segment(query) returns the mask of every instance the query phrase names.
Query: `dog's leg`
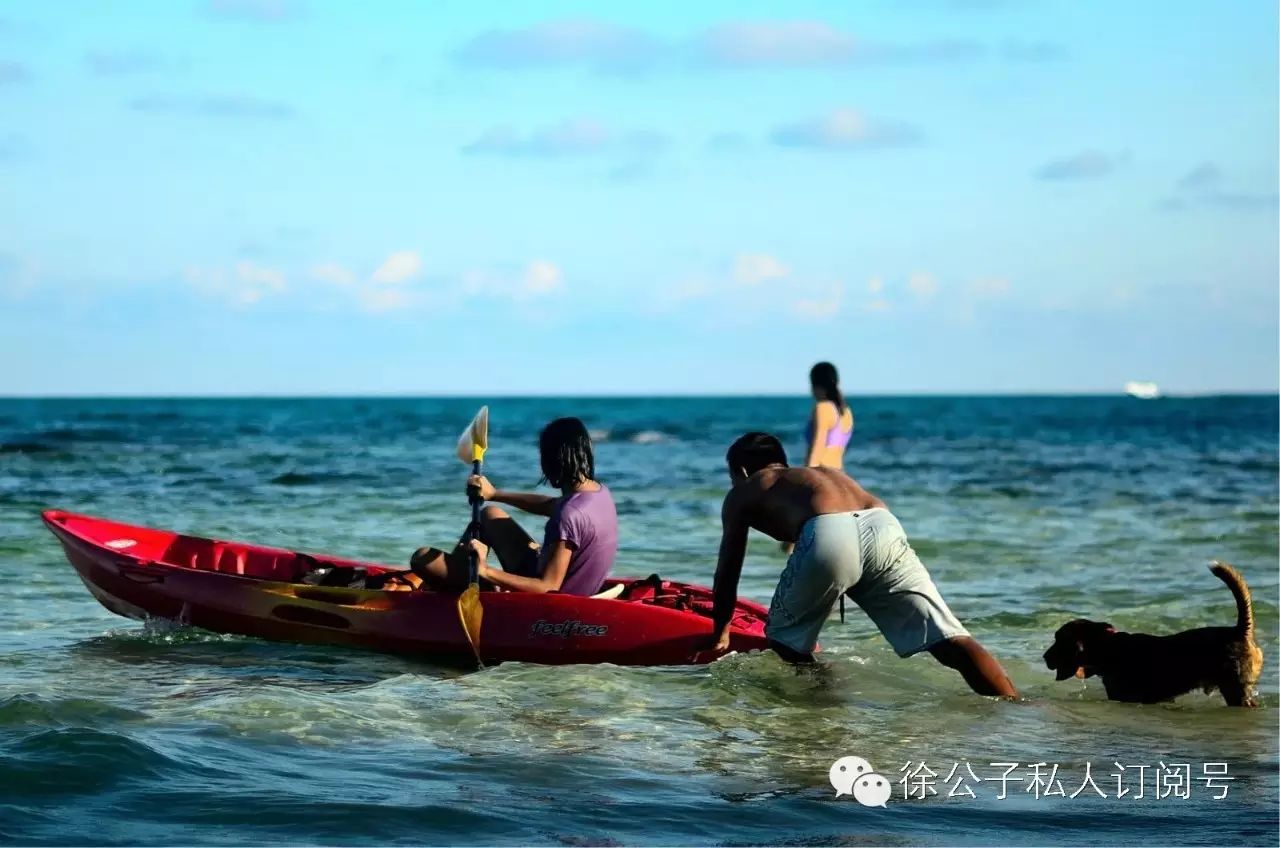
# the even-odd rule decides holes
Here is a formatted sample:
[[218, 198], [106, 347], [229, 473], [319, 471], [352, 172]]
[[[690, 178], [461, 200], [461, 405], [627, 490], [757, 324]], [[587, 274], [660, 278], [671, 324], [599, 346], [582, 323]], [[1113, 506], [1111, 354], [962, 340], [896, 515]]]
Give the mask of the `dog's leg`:
[[1230, 706], [1256, 707], [1257, 703], [1251, 696], [1245, 685], [1239, 680], [1235, 678], [1221, 681], [1218, 687], [1226, 702]]

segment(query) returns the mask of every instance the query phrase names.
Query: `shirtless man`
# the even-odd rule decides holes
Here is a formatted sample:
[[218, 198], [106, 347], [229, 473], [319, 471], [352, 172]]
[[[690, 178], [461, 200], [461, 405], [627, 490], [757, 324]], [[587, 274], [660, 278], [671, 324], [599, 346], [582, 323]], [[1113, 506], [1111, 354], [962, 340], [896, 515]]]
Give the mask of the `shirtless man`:
[[909, 543], [899, 522], [881, 501], [840, 470], [829, 468], [790, 468], [780, 441], [768, 433], [752, 432], [735, 441], [726, 456], [733, 485], [722, 507], [723, 533], [715, 579], [714, 646], [717, 651], [728, 649], [731, 618], [751, 527], [795, 547], [773, 596], [766, 632], [771, 648], [789, 662], [810, 661], [821, 629], [835, 603], [844, 592], [868, 614], [901, 658], [927, 650], [941, 663], [959, 672], [977, 694], [1017, 698], [1017, 693], [998, 661], [973, 639], [948, 608]]

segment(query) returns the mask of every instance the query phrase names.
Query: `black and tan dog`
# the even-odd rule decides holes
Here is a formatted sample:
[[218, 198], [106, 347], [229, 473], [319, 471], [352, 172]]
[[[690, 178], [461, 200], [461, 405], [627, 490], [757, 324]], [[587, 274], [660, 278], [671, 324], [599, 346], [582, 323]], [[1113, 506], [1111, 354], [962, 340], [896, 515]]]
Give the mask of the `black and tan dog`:
[[1150, 703], [1167, 700], [1201, 687], [1207, 693], [1217, 688], [1230, 706], [1257, 706], [1252, 696], [1263, 665], [1263, 655], [1254, 638], [1254, 625], [1250, 592], [1242, 576], [1228, 564], [1214, 562], [1210, 570], [1228, 586], [1234, 596], [1238, 612], [1235, 627], [1204, 627], [1166, 636], [1119, 632], [1109, 623], [1078, 619], [1067, 623], [1056, 632], [1054, 643], [1043, 655], [1047, 667], [1056, 671], [1058, 681], [1073, 676], [1084, 678], [1099, 675], [1111, 700]]

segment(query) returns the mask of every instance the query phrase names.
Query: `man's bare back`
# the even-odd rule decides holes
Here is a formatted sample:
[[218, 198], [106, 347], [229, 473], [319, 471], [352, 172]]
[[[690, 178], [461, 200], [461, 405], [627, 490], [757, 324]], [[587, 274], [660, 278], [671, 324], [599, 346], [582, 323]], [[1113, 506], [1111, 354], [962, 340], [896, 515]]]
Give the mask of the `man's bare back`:
[[[881, 501], [840, 470], [818, 467], [790, 468], [780, 440], [772, 434], [756, 431], [742, 435], [725, 455], [732, 486], [722, 507], [722, 532], [714, 583], [713, 633], [707, 648], [718, 653], [729, 649], [732, 620], [751, 527], [786, 542], [799, 542], [803, 533], [807, 542], [793, 553], [774, 593], [765, 633], [773, 650], [791, 661], [810, 661], [820, 632], [837, 597], [848, 594], [869, 614], [901, 657], [927, 650], [942, 664], [959, 671], [971, 688], [982, 694], [1015, 697], [1017, 693], [997, 661], [972, 638], [951, 612], [909, 544], [902, 527]], [[864, 522], [871, 537], [871, 545], [863, 546]], [[874, 564], [874, 575], [863, 569]]]
[[796, 542], [806, 521], [817, 515], [849, 512], [885, 507], [884, 502], [863, 488], [843, 471], [831, 468], [770, 466], [758, 471], [730, 493], [729, 498], [738, 501], [733, 505], [751, 527], [784, 542]]

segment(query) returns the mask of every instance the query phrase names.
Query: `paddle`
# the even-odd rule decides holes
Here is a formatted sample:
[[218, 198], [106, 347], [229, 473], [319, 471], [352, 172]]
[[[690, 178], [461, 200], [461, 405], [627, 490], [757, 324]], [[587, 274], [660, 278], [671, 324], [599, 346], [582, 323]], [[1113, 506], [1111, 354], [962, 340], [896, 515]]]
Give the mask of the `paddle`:
[[[478, 494], [474, 493], [469, 496], [472, 512], [472, 520], [466, 533], [469, 567], [469, 584], [458, 600], [458, 609], [461, 625], [475, 655], [478, 664], [483, 667], [480, 652], [480, 635], [483, 613], [479, 589], [479, 556], [470, 544], [479, 534], [482, 501]], [[488, 407], [483, 406], [459, 438], [457, 452], [459, 459], [472, 465], [472, 474], [480, 475], [484, 455], [488, 445]]]

